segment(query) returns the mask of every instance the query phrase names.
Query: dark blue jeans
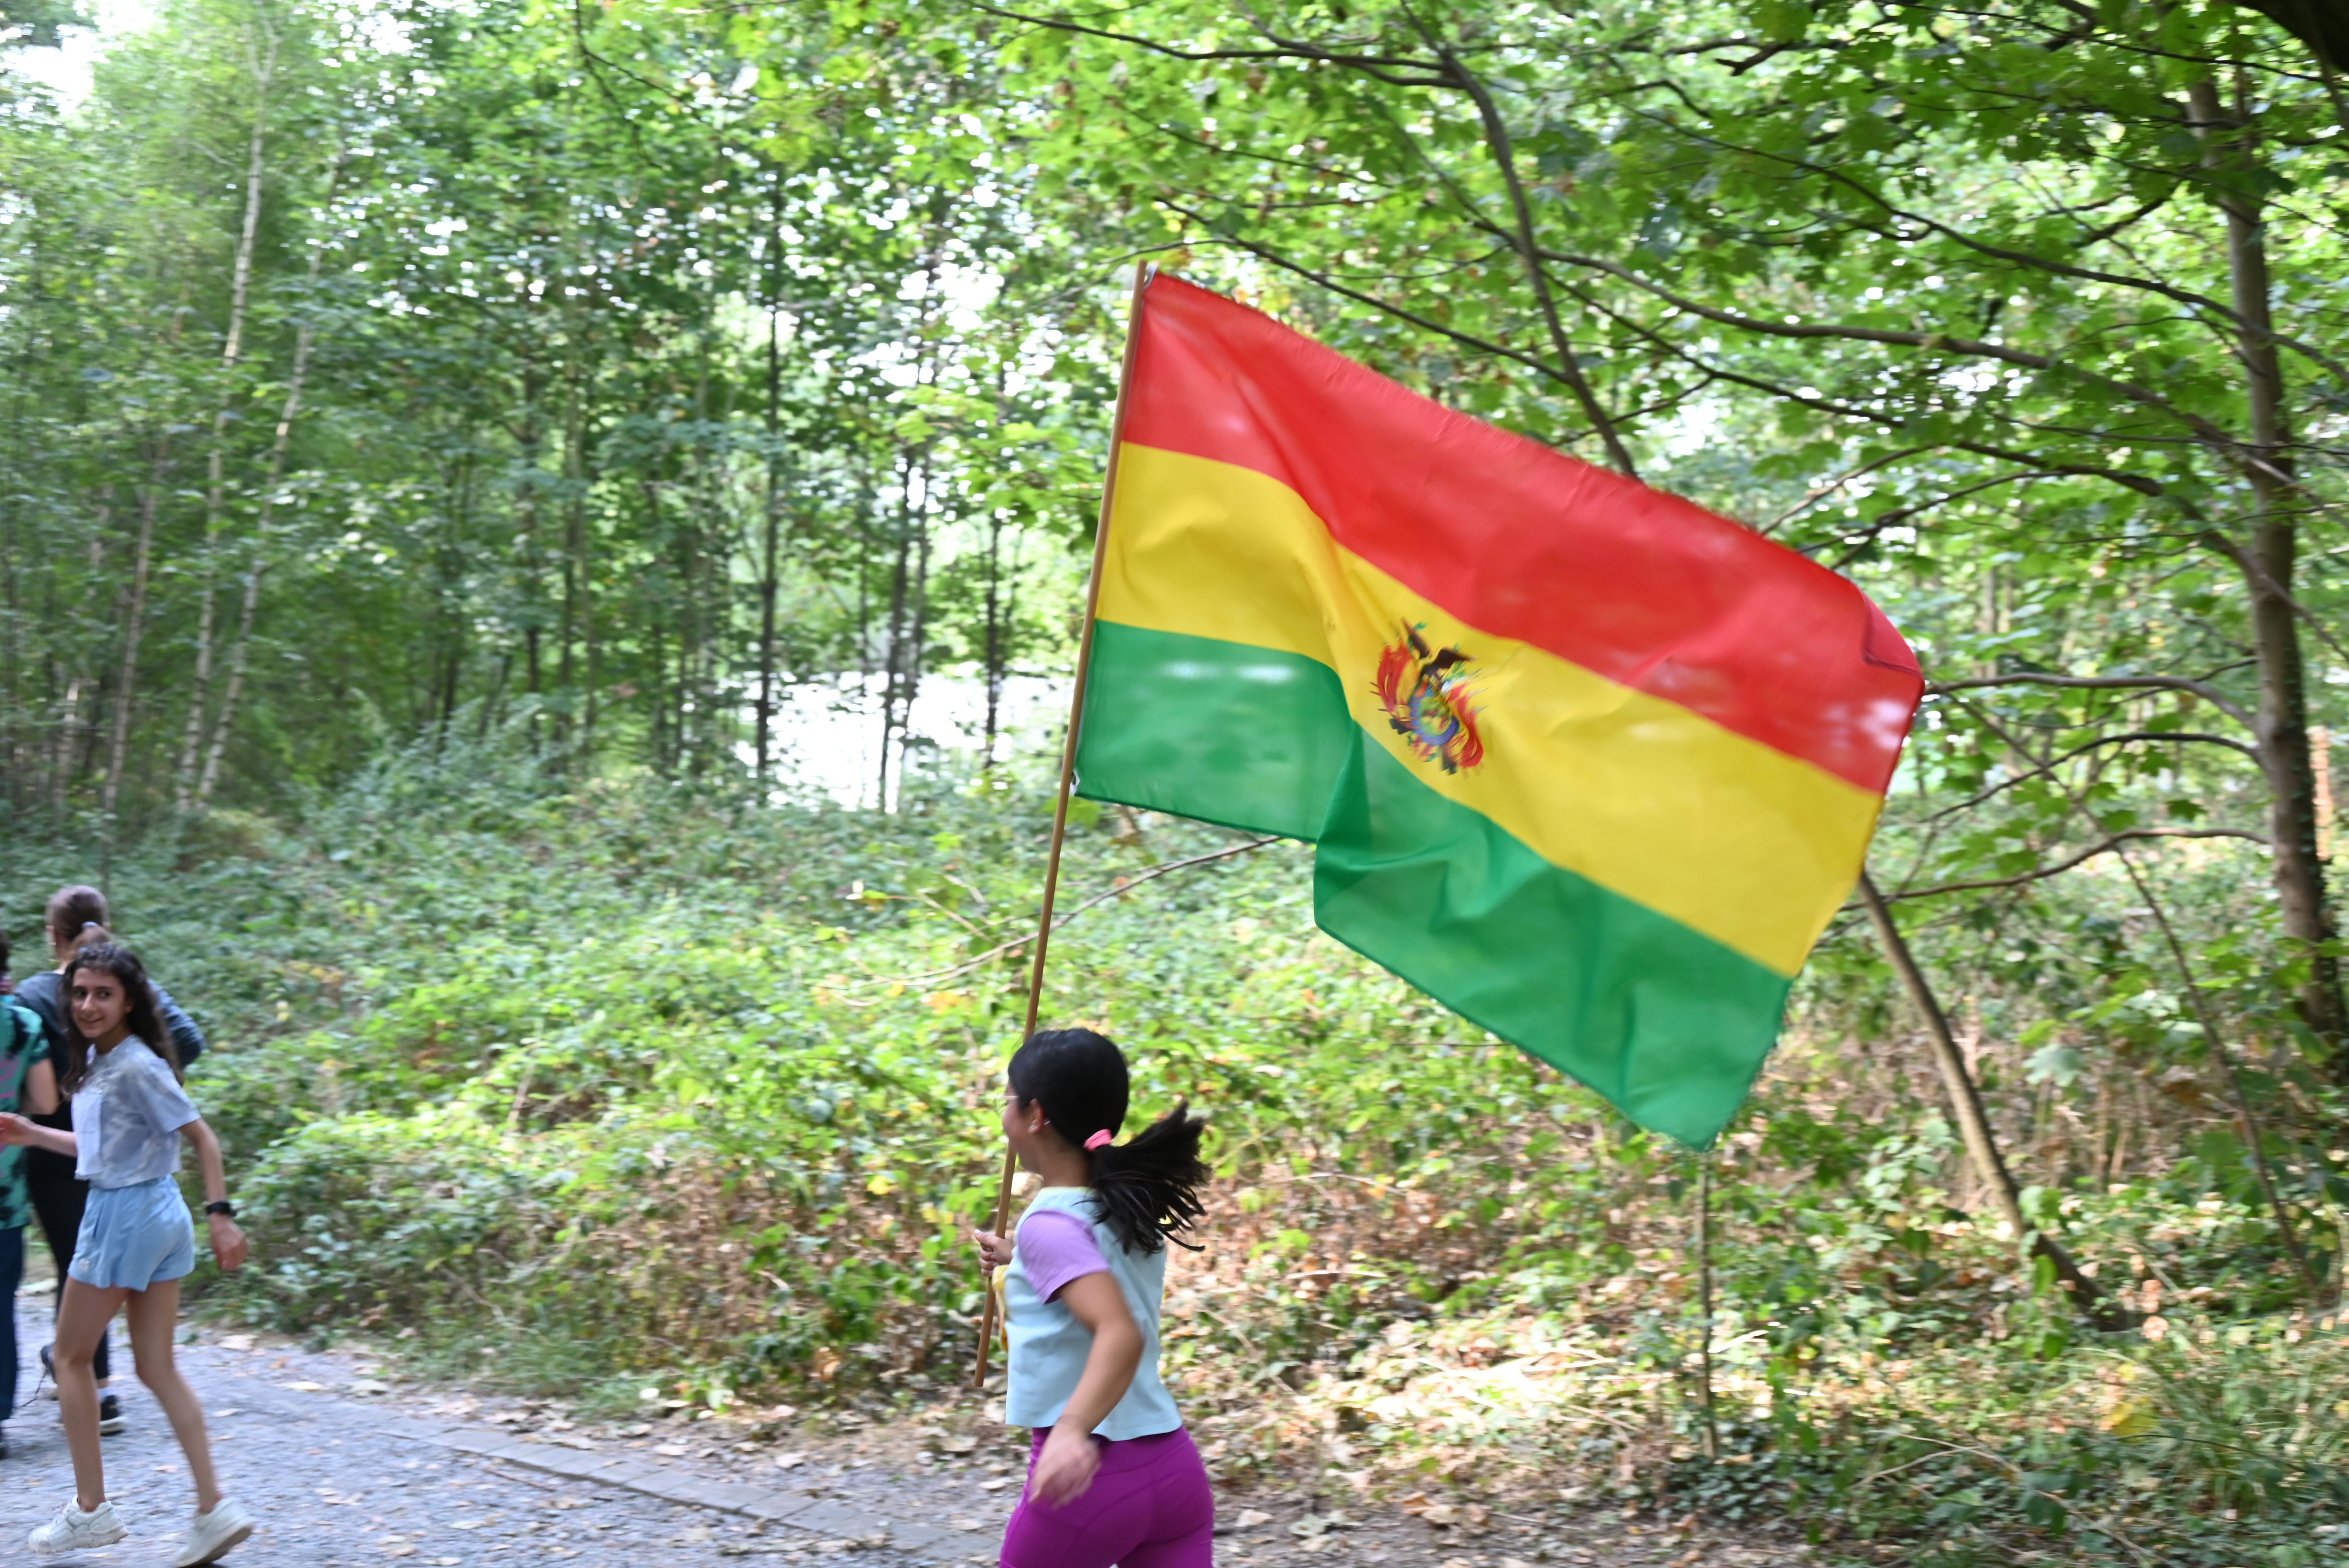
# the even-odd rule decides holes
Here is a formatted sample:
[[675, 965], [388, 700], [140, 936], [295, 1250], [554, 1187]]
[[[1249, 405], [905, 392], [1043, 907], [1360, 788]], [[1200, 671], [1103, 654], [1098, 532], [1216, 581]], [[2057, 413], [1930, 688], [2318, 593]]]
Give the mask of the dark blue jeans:
[[21, 1281], [24, 1260], [24, 1227], [0, 1228], [0, 1421], [13, 1416], [18, 1379], [18, 1362], [16, 1326], [16, 1295]]

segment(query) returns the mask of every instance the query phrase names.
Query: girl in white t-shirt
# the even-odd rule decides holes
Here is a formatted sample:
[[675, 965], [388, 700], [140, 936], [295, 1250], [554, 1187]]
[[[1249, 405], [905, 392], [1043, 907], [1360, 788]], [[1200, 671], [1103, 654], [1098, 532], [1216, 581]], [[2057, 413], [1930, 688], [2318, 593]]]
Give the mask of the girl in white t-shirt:
[[1159, 1329], [1167, 1259], [1164, 1246], [1204, 1214], [1197, 1191], [1210, 1174], [1198, 1154], [1203, 1124], [1180, 1107], [1123, 1143], [1114, 1141], [1130, 1109], [1126, 1060], [1112, 1042], [1088, 1028], [1038, 1032], [1011, 1057], [1002, 1125], [1019, 1162], [1044, 1181], [1009, 1240], [979, 1231], [973, 1236], [988, 1264], [1003, 1268], [1008, 1337], [1007, 1420], [1032, 1429], [1029, 1484], [1008, 1525], [999, 1561], [1006, 1568], [1211, 1568], [1214, 1504], [1205, 1465], [1159, 1373]]
[[36, 1555], [49, 1556], [109, 1545], [126, 1535], [105, 1490], [93, 1356], [107, 1326], [126, 1303], [138, 1376], [164, 1408], [189, 1463], [196, 1491], [196, 1514], [174, 1568], [210, 1564], [253, 1534], [254, 1520], [219, 1491], [201, 1405], [176, 1367], [173, 1350], [182, 1279], [194, 1268], [193, 1227], [176, 1179], [182, 1140], [195, 1149], [203, 1181], [212, 1251], [223, 1271], [239, 1267], [248, 1250], [227, 1200], [221, 1146], [186, 1096], [141, 964], [129, 949], [108, 944], [84, 948], [70, 960], [63, 976], [67, 1045], [57, 1064], [59, 1088], [72, 1099], [73, 1132], [45, 1129], [17, 1115], [0, 1115], [0, 1146], [29, 1145], [72, 1156], [90, 1191], [57, 1317], [54, 1373], [78, 1491], [51, 1523], [33, 1531], [27, 1545]]

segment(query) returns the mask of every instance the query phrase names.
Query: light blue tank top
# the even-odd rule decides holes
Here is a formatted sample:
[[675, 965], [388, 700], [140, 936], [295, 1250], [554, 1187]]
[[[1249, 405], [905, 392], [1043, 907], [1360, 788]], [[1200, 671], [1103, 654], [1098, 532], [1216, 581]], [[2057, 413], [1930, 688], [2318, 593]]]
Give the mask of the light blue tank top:
[[[1062, 1211], [1085, 1221], [1143, 1337], [1142, 1356], [1128, 1392], [1094, 1430], [1097, 1436], [1115, 1442], [1161, 1434], [1182, 1428], [1182, 1418], [1160, 1377], [1160, 1323], [1167, 1253], [1131, 1253], [1097, 1217], [1091, 1189], [1061, 1187], [1040, 1190], [1022, 1216], [1021, 1226], [1040, 1212]], [[1061, 1302], [1045, 1300], [1036, 1292], [1016, 1253], [1003, 1278], [1009, 1347], [1006, 1417], [1009, 1424], [1047, 1429], [1057, 1422], [1076, 1388], [1092, 1349], [1093, 1336]]]

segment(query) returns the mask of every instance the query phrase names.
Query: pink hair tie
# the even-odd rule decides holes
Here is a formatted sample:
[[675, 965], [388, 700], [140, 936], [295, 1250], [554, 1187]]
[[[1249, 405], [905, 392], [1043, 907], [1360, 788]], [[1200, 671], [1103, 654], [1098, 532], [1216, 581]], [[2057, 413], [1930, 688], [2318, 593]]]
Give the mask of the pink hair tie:
[[1111, 1131], [1105, 1130], [1095, 1132], [1086, 1140], [1083, 1146], [1086, 1151], [1090, 1152], [1112, 1142], [1113, 1136]]

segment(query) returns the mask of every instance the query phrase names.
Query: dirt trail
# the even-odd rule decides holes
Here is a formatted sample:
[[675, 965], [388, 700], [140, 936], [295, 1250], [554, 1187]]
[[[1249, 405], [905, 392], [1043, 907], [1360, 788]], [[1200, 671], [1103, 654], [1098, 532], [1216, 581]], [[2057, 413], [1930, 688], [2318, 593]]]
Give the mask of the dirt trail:
[[[388, 1387], [380, 1362], [191, 1326], [181, 1356], [212, 1419], [225, 1486], [261, 1515], [264, 1529], [230, 1560], [238, 1568], [347, 1568], [398, 1562], [406, 1568], [471, 1568], [521, 1561], [558, 1561], [582, 1568], [698, 1568], [751, 1556], [793, 1562], [855, 1553], [857, 1568], [989, 1564], [1018, 1488], [1025, 1444], [971, 1413], [815, 1433], [789, 1426], [754, 1433], [731, 1422], [666, 1420], [615, 1429], [573, 1427], [544, 1408], [440, 1389]], [[1796, 1549], [1759, 1539], [1728, 1540], [1606, 1510], [1492, 1515], [1440, 1528], [1387, 1504], [1365, 1507], [1341, 1497], [1219, 1491], [1218, 1562], [1240, 1568], [1526, 1568], [1543, 1562], [1600, 1568], [1761, 1568], [1806, 1561]], [[109, 1484], [133, 1535], [119, 1546], [54, 1562], [137, 1568], [170, 1562], [190, 1503], [185, 1471], [160, 1411], [131, 1378], [118, 1380], [129, 1429], [106, 1441]], [[48, 1517], [71, 1489], [56, 1404], [29, 1397], [7, 1426], [12, 1456], [0, 1463], [0, 1562], [22, 1562], [24, 1533]], [[34, 1351], [46, 1336], [47, 1301], [22, 1300], [23, 1396], [35, 1387]]]

